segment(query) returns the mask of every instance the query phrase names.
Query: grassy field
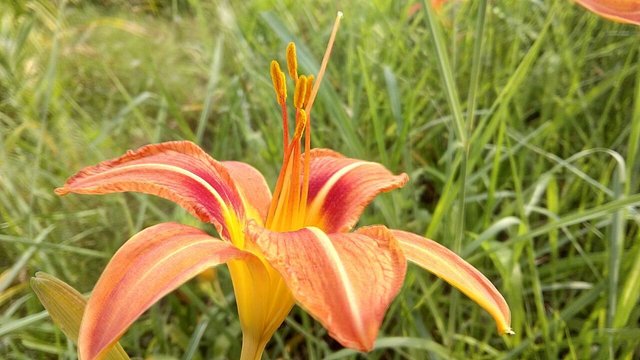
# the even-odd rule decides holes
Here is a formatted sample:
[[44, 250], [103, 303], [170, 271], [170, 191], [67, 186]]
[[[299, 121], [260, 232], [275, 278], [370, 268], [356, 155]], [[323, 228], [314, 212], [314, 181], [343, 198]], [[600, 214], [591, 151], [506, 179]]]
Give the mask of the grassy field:
[[[640, 31], [637, 27], [609, 22], [567, 1], [459, 1], [432, 15], [412, 2], [376, 0], [344, 3], [342, 27], [314, 111], [314, 147], [329, 147], [352, 157], [380, 162], [396, 173], [407, 172], [412, 180], [401, 190], [380, 196], [366, 212], [359, 224], [382, 223], [428, 236], [461, 254], [495, 283], [511, 306], [514, 337], [499, 336], [490, 317], [470, 300], [420, 269], [410, 266], [405, 286], [388, 311], [375, 350], [365, 356], [374, 359], [640, 359], [640, 213]], [[197, 226], [198, 221], [169, 201], [138, 194], [57, 197], [52, 191], [77, 170], [144, 144], [180, 139], [195, 141], [217, 159], [244, 160], [262, 171], [273, 186], [281, 159], [279, 115], [268, 72], [270, 59], [283, 61], [286, 43], [296, 41], [303, 71], [316, 73], [337, 9], [335, 1], [295, 1], [111, 0], [79, 1], [13, 0], [0, 5], [0, 359], [74, 359], [75, 346], [53, 325], [28, 285], [36, 270], [51, 273], [88, 294], [108, 260], [125, 240], [147, 226], [169, 220]], [[219, 359], [239, 357], [241, 335], [228, 271], [221, 266], [214, 281], [193, 280], [159, 302], [129, 330], [120, 342], [132, 357], [156, 359]], [[296, 307], [268, 346], [265, 359], [321, 359], [364, 358], [334, 342], [319, 323]]]

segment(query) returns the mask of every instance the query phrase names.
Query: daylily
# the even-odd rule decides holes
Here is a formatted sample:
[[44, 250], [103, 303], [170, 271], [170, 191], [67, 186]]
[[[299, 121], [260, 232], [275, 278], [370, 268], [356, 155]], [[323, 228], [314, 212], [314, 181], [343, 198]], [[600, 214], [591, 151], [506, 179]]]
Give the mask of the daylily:
[[640, 0], [574, 0], [579, 4], [591, 11], [601, 16], [614, 21], [633, 24], [640, 25]]
[[157, 195], [175, 202], [201, 220], [214, 225], [220, 237], [216, 238], [196, 228], [175, 223], [165, 223], [150, 227], [133, 236], [114, 255], [96, 284], [83, 315], [78, 344], [80, 359], [89, 360], [99, 357], [107, 347], [117, 341], [131, 324], [158, 299], [208, 268], [226, 263], [232, 279], [243, 336], [241, 359], [259, 359], [267, 343], [296, 302], [322, 324], [332, 337], [345, 346], [363, 351], [372, 349], [385, 312], [403, 284], [407, 259], [432, 272], [467, 294], [494, 317], [500, 333], [509, 333], [510, 313], [504, 298], [480, 272], [452, 252], [433, 241], [401, 230], [392, 230], [380, 225], [365, 227], [351, 232], [363, 210], [378, 194], [403, 186], [409, 180], [406, 174], [395, 175], [378, 163], [351, 159], [329, 149], [311, 149], [311, 109], [327, 64], [339, 22], [340, 14], [334, 26], [318, 77], [298, 75], [295, 45], [287, 46], [287, 69], [295, 84], [293, 100], [295, 115], [292, 136], [289, 132], [285, 75], [276, 61], [271, 62], [271, 76], [283, 119], [283, 164], [272, 195], [265, 180], [255, 168], [241, 162], [215, 160], [192, 142], [179, 141], [148, 145], [114, 159], [83, 169], [65, 183], [56, 193], [100, 194], [134, 191]]

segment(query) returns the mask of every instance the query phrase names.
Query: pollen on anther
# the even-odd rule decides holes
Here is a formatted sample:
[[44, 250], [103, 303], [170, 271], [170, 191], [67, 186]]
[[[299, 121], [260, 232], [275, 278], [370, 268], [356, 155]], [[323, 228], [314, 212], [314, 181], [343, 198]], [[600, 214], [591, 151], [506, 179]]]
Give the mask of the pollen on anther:
[[306, 92], [308, 88], [307, 83], [307, 77], [303, 75], [304, 76], [300, 76], [296, 82], [294, 92], [294, 107], [298, 109], [303, 109], [304, 103], [307, 98]]
[[291, 41], [286, 48], [286, 56], [288, 71], [290, 76], [296, 83], [298, 79], [297, 70], [297, 58], [295, 44]]
[[306, 126], [307, 120], [307, 115], [304, 109], [299, 109], [295, 130], [293, 138], [296, 139], [300, 139], [303, 133]]
[[312, 90], [313, 86], [314, 76], [312, 75], [308, 75], [307, 78], [306, 83], [306, 87], [304, 103], [304, 107], [306, 107], [308, 105]]
[[286, 99], [287, 94], [286, 89], [286, 85], [285, 76], [281, 69], [279, 64], [277, 61], [273, 60], [270, 65], [270, 74], [272, 79], [273, 87], [275, 92], [278, 103], [282, 106], [284, 106]]

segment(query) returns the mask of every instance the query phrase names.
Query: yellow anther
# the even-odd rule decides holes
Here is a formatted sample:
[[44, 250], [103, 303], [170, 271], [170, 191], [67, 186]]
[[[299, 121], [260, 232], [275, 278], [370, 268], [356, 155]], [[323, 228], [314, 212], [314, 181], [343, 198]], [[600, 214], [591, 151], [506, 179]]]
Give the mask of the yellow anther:
[[286, 49], [286, 56], [288, 71], [290, 76], [296, 83], [298, 79], [297, 70], [297, 58], [295, 46], [294, 42], [290, 42]]
[[294, 107], [297, 109], [302, 109], [304, 105], [304, 101], [307, 99], [306, 92], [308, 88], [307, 83], [307, 77], [303, 75], [304, 76], [300, 76], [296, 82], [294, 92]]
[[312, 92], [313, 84], [314, 79], [315, 79], [313, 75], [308, 75], [307, 78], [306, 85], [305, 98], [304, 103], [304, 107], [306, 107], [308, 105], [310, 97]]
[[279, 63], [277, 61], [273, 60], [270, 65], [270, 74], [272, 79], [274, 91], [275, 91], [277, 100], [280, 105], [284, 106], [286, 99], [287, 94], [286, 89], [286, 85], [285, 74], [281, 70]]
[[295, 130], [293, 138], [295, 139], [299, 139], [301, 138], [307, 123], [307, 115], [304, 109], [299, 109], [297, 118]]

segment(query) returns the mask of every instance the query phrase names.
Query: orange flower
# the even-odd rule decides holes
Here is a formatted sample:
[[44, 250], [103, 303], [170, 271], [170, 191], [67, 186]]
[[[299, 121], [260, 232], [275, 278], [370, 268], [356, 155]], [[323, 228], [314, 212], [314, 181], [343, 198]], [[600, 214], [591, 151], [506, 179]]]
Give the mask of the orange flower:
[[378, 194], [403, 186], [409, 180], [406, 174], [394, 175], [380, 164], [348, 158], [328, 149], [311, 149], [311, 109], [326, 67], [339, 22], [339, 13], [318, 77], [298, 75], [295, 45], [287, 47], [287, 69], [294, 82], [295, 130], [290, 137], [287, 113], [285, 75], [276, 61], [270, 66], [277, 101], [282, 106], [285, 158], [272, 196], [262, 175], [251, 166], [240, 162], [214, 160], [195, 144], [184, 141], [148, 145], [117, 158], [83, 169], [65, 183], [56, 193], [100, 194], [133, 191], [157, 195], [173, 201], [201, 220], [215, 225], [221, 240], [195, 228], [175, 223], [163, 223], [143, 230], [124, 244], [110, 261], [94, 288], [82, 321], [79, 338], [79, 355], [84, 360], [95, 359], [114, 343], [141, 314], [160, 298], [207, 268], [226, 263], [231, 273], [243, 335], [242, 359], [259, 359], [268, 341], [296, 302], [324, 325], [329, 334], [345, 346], [364, 351], [372, 348], [386, 310], [403, 285], [407, 259], [436, 274], [468, 295], [493, 316], [501, 333], [509, 333], [510, 314], [508, 306], [496, 288], [477, 270], [453, 253], [435, 242], [413, 234], [376, 225], [351, 231], [368, 203]]
[[[419, 2], [417, 2], [410, 6], [407, 12], [408, 17], [413, 17], [417, 12], [421, 10], [423, 3]], [[441, 12], [444, 5], [448, 0], [431, 0], [431, 7], [437, 12]]]
[[614, 21], [633, 24], [640, 25], [640, 0], [574, 0], [579, 4], [591, 11], [601, 16]]

